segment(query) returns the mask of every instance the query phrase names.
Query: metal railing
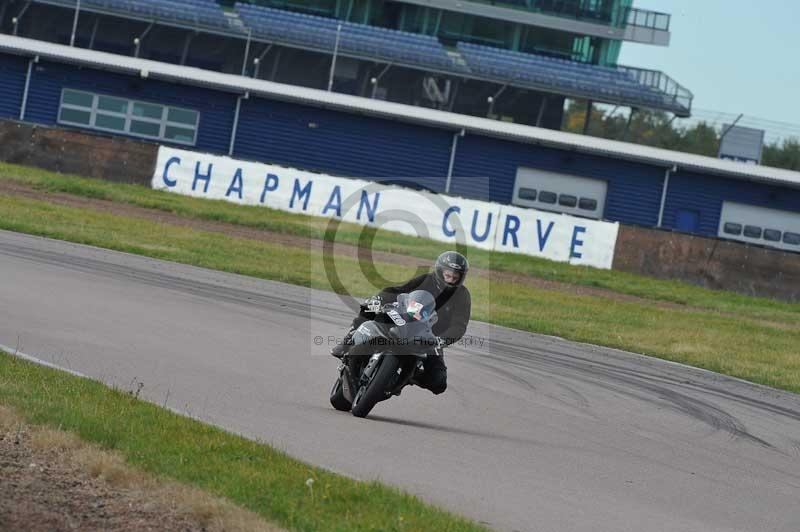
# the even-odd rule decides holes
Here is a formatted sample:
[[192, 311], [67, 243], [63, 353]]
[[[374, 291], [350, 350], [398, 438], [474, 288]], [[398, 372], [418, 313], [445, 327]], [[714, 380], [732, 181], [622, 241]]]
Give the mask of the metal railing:
[[665, 13], [630, 7], [625, 8], [616, 6], [611, 9], [594, 9], [586, 6], [586, 2], [581, 0], [468, 0], [474, 2], [488, 4], [499, 7], [515, 9], [589, 22], [597, 23], [616, 27], [635, 26], [658, 30], [669, 31], [671, 15]]
[[153, 13], [149, 14], [137, 12], [99, 0], [30, 0], [30, 4], [43, 4], [63, 7], [74, 9], [76, 13], [91, 13], [115, 16], [136, 20], [153, 22], [169, 26], [178, 27], [235, 37], [241, 37], [244, 32], [230, 26], [218, 25], [208, 25], [201, 20], [197, 13], [188, 10], [188, 17], [182, 20], [177, 18], [165, 18]]
[[670, 99], [686, 110], [686, 116], [690, 115], [693, 98], [693, 93], [689, 90], [661, 71], [645, 69], [634, 67], [619, 65], [617, 69], [627, 74], [641, 84], [653, 88], [664, 96]]
[[659, 30], [669, 31], [671, 19], [671, 15], [664, 13], [640, 9], [631, 7], [624, 10], [626, 15], [624, 17], [625, 25], [642, 27]]

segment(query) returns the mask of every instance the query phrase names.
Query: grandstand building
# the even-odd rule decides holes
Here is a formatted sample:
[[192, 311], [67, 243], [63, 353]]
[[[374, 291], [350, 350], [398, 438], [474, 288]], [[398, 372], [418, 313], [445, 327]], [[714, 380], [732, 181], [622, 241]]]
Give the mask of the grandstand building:
[[670, 40], [670, 15], [634, 8], [630, 0], [253, 0], [248, 2], [193, 0], [11, 0], [0, 6], [0, 30], [21, 36], [98, 50], [320, 89], [554, 129], [561, 127], [565, 98], [575, 98], [624, 107], [658, 109], [683, 117], [691, 115], [692, 93], [662, 72], [618, 65], [618, 58], [623, 41], [666, 46]]
[[[397, 182], [443, 194], [693, 234], [800, 252], [800, 173], [548, 130], [559, 128], [564, 97], [690, 113], [691, 93], [662, 82], [667, 76], [653, 72], [654, 84], [614, 65], [622, 40], [667, 44], [669, 37], [669, 17], [635, 10], [624, 2], [532, 0], [523, 7], [498, 1], [493, 4], [460, 1], [457, 12], [472, 24], [452, 25], [446, 0], [410, 0], [394, 4], [355, 0], [313, 7], [239, 4], [223, 7], [211, 0], [189, 0], [180, 4], [166, 0], [80, 0], [13, 1], [0, 3], [0, 119], [129, 138], [337, 176]], [[500, 42], [473, 20], [510, 12], [523, 22], [509, 22], [511, 40]]]
[[800, 252], [800, 173], [682, 153], [430, 109], [278, 83], [0, 34], [0, 118], [109, 135], [132, 137], [158, 143], [340, 176], [397, 182], [451, 195], [714, 237]]

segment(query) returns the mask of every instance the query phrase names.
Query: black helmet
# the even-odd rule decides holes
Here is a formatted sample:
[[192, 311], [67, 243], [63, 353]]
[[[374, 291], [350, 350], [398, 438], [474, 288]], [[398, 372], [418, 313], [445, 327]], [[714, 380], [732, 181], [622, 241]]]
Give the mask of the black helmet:
[[[469, 268], [468, 260], [461, 254], [455, 251], [446, 251], [437, 258], [435, 265], [435, 277], [437, 288], [442, 290], [455, 288], [463, 284]], [[445, 278], [446, 273], [450, 276], [455, 273], [457, 277], [455, 280]]]

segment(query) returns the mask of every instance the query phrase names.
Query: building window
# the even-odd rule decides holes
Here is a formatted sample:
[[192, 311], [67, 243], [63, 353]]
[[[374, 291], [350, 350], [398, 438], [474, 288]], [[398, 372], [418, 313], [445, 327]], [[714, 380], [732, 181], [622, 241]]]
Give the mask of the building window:
[[781, 231], [776, 230], [772, 229], [765, 229], [763, 233], [763, 238], [768, 241], [776, 242], [780, 242], [781, 238]]
[[597, 209], [597, 200], [589, 198], [580, 198], [578, 205], [579, 208], [583, 210], [594, 211]]
[[85, 126], [91, 126], [91, 111], [85, 111], [77, 109], [62, 107], [60, 111], [59, 122]]
[[559, 205], [570, 207], [576, 207], [577, 203], [577, 197], [573, 195], [561, 194], [559, 197]]
[[749, 225], [744, 226], [744, 236], [751, 238], [758, 239], [762, 238], [762, 228], [755, 226]]
[[191, 110], [68, 89], [63, 89], [58, 122], [64, 124], [170, 142], [195, 146], [199, 121], [199, 112]]
[[783, 235], [783, 241], [785, 244], [796, 245], [800, 245], [800, 233], [786, 232]]
[[557, 194], [547, 191], [541, 191], [539, 194], [539, 202], [549, 204], [555, 204], [557, 200]]
[[524, 200], [535, 201], [537, 198], [537, 191], [534, 189], [521, 187], [518, 192], [518, 198]]
[[732, 235], [740, 235], [742, 232], [742, 224], [727, 222], [729, 223], [725, 223], [723, 229], [724, 233]]

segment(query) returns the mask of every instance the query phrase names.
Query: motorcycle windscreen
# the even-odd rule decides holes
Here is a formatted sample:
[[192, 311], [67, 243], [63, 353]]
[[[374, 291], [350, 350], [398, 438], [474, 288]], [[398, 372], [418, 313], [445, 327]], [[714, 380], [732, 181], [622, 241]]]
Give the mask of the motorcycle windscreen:
[[385, 338], [386, 336], [385, 328], [375, 321], [367, 321], [360, 325], [353, 335], [353, 339], [354, 345], [360, 345], [368, 343], [372, 338]]
[[[415, 313], [409, 311], [418, 309], [410, 299], [409, 294], [405, 293], [397, 295], [396, 306], [398, 312], [402, 315], [404, 319], [411, 319], [408, 315]], [[438, 315], [434, 309], [425, 319], [420, 321], [426, 321], [432, 327], [438, 320]], [[396, 323], [398, 325], [402, 324]]]

